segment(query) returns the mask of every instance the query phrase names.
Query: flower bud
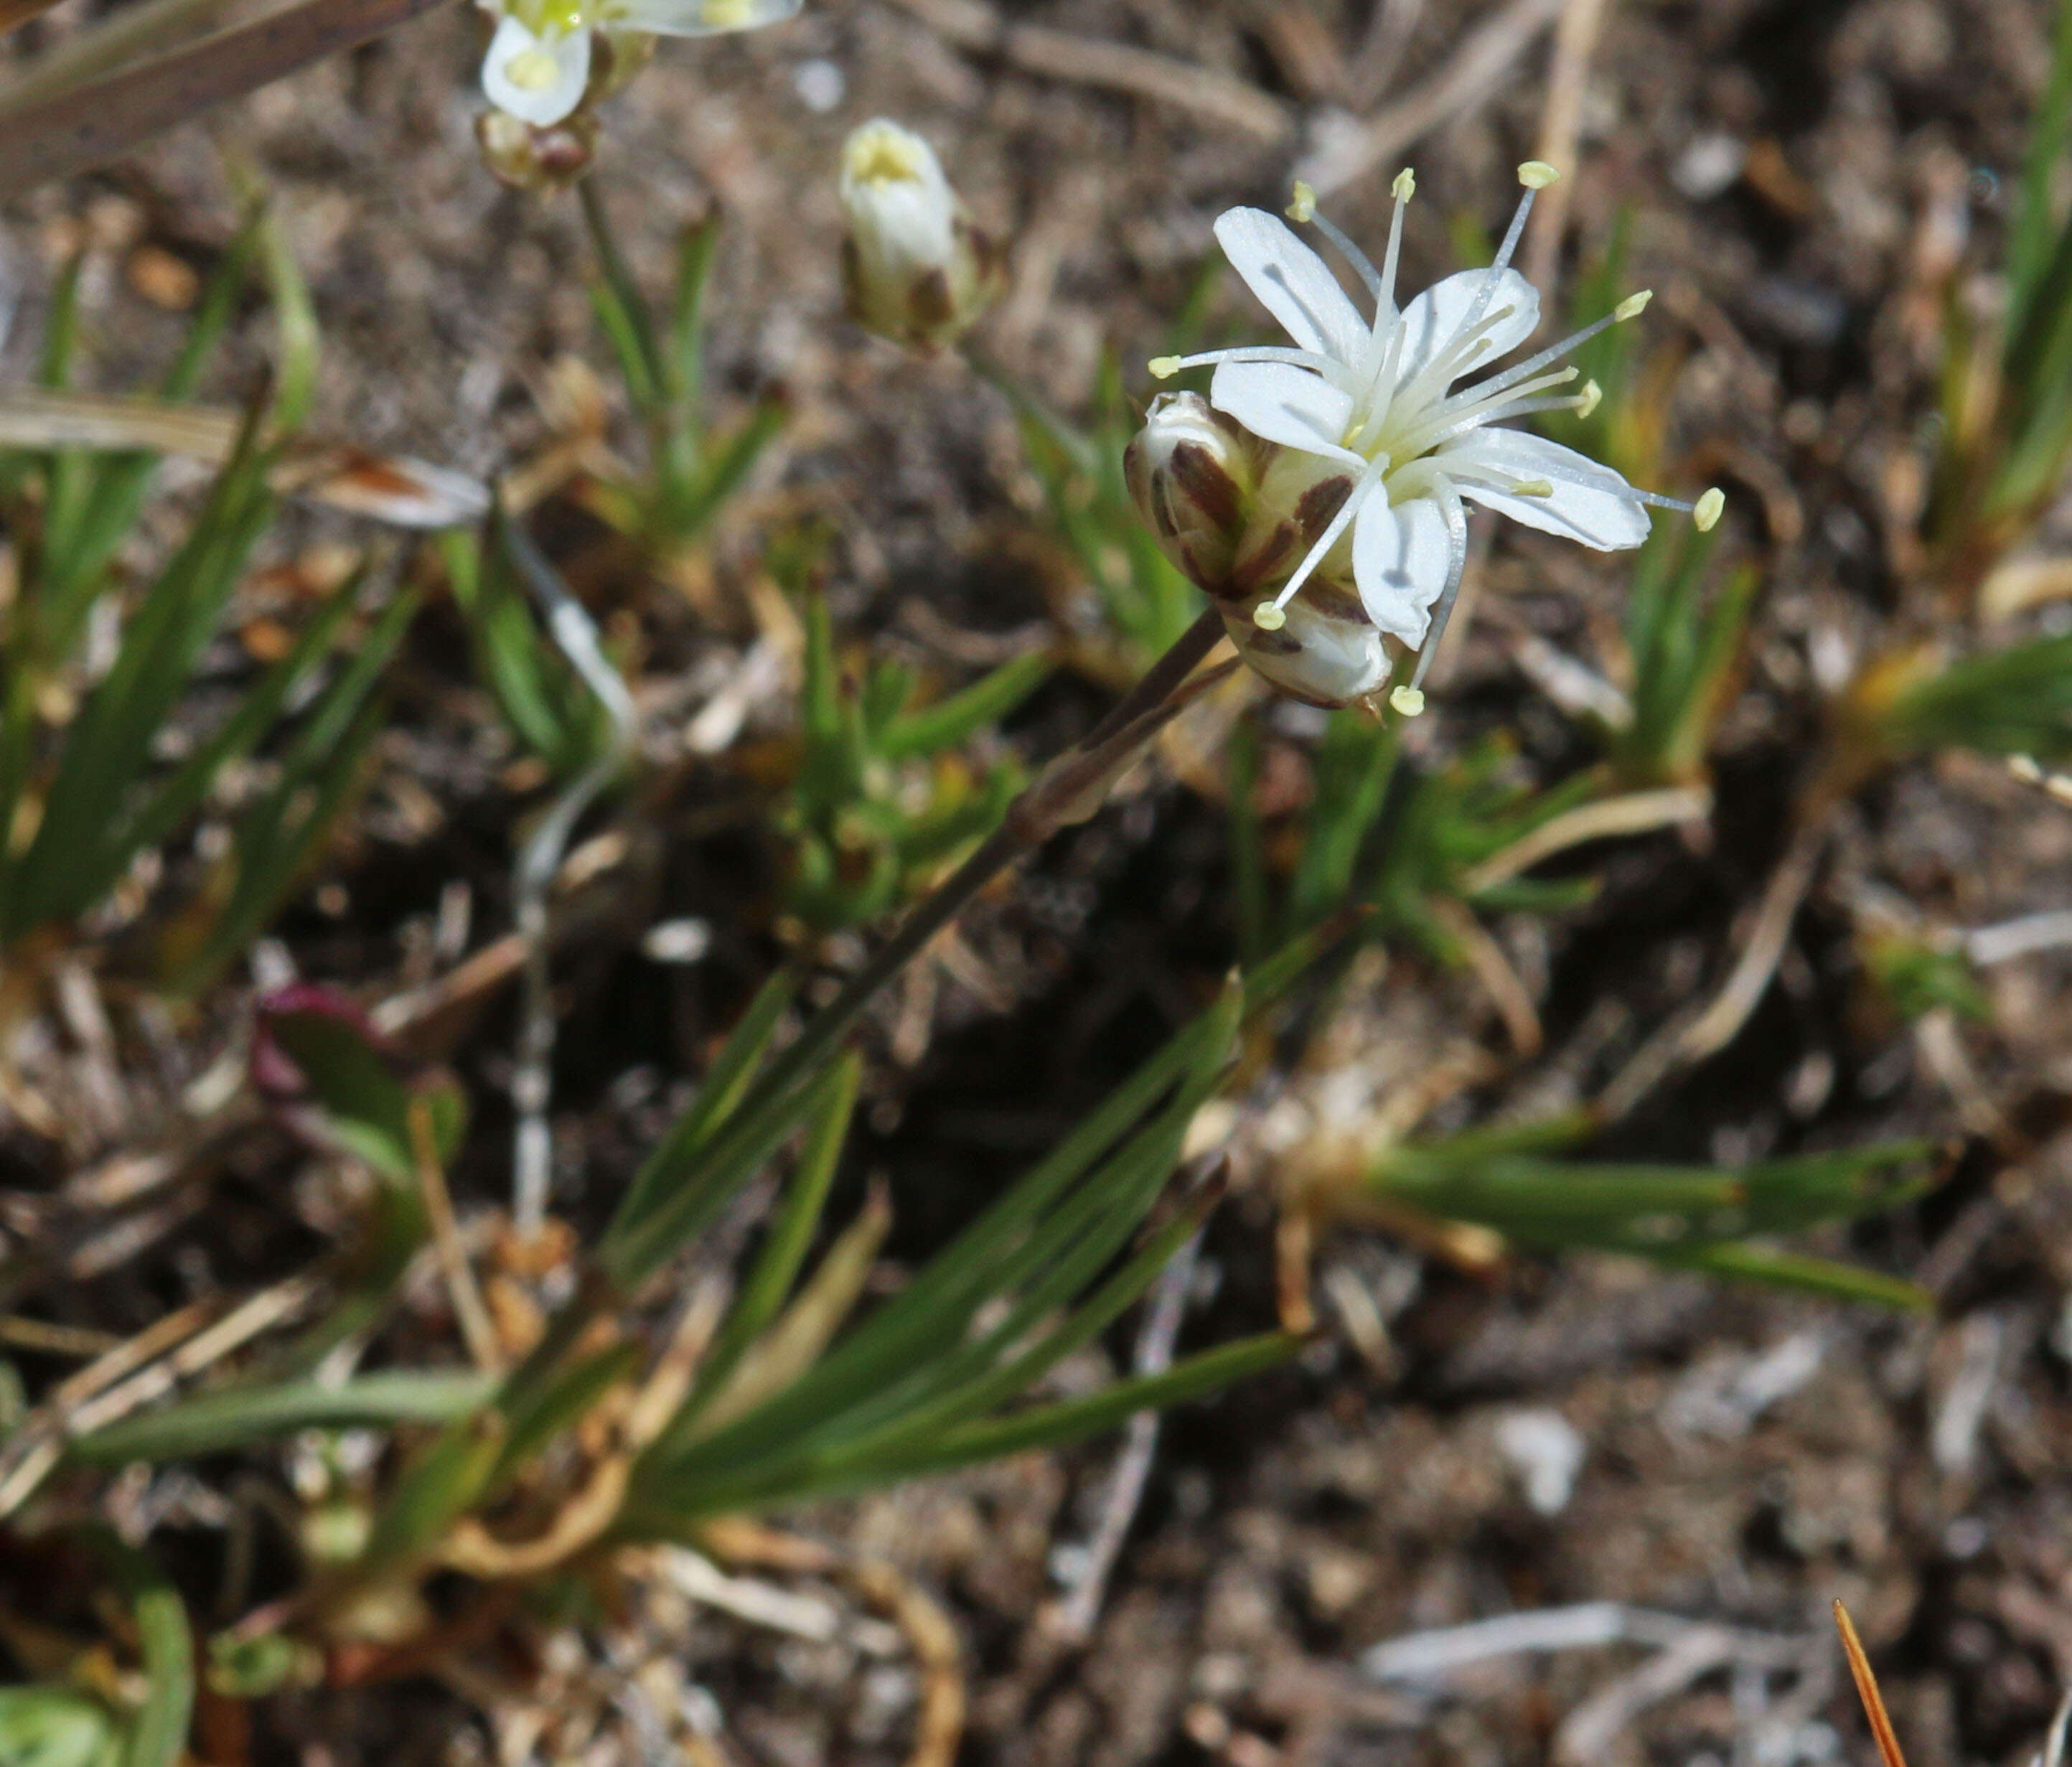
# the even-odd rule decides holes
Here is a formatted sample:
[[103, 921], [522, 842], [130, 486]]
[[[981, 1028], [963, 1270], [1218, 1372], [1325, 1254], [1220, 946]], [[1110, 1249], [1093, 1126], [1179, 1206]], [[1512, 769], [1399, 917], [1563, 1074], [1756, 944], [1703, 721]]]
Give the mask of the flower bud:
[[896, 343], [933, 349], [966, 331], [998, 295], [1005, 282], [1003, 257], [993, 243], [970, 223], [927, 141], [882, 117], [863, 125], [852, 134], [844, 148], [839, 191], [847, 223], [842, 263], [849, 312], [859, 324]]
[[557, 191], [569, 188], [590, 169], [599, 132], [595, 117], [582, 109], [549, 126], [535, 125], [500, 109], [490, 109], [476, 117], [475, 129], [483, 163], [500, 182], [514, 188], [539, 192]]
[[1312, 705], [1333, 709], [1368, 697], [1387, 686], [1392, 664], [1389, 646], [1367, 612], [1353, 577], [1350, 528], [1334, 543], [1275, 623], [1256, 620], [1254, 611], [1272, 598], [1321, 538], [1355, 487], [1354, 471], [1338, 460], [1260, 441], [1194, 392], [1154, 397], [1145, 425], [1124, 451], [1124, 473], [1133, 500], [1167, 558], [1216, 602], [1231, 639], [1246, 662], [1278, 689]]
[[1228, 577], [1248, 520], [1256, 447], [1244, 429], [1193, 392], [1155, 396], [1143, 427], [1128, 445], [1124, 457], [1124, 476], [1136, 506], [1169, 561], [1197, 586], [1215, 595]]

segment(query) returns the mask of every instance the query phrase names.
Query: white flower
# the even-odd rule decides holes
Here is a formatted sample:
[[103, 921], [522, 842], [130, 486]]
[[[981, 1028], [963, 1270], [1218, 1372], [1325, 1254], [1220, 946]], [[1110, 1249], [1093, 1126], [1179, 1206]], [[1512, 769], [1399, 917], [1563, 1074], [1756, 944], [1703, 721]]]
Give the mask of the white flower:
[[[1554, 181], [1552, 168], [1530, 162], [1519, 171], [1526, 191], [1492, 267], [1449, 276], [1400, 308], [1394, 299], [1404, 212], [1415, 182], [1407, 170], [1395, 181], [1396, 208], [1382, 268], [1378, 271], [1342, 232], [1314, 212], [1314, 195], [1298, 184], [1290, 217], [1314, 224], [1357, 273], [1374, 303], [1372, 320], [1363, 317], [1330, 269], [1280, 219], [1253, 208], [1233, 208], [1219, 217], [1215, 231], [1232, 265], [1290, 335], [1295, 347], [1244, 348], [1153, 361], [1154, 375], [1215, 363], [1211, 401], [1257, 437], [1311, 459], [1309, 471], [1350, 475], [1350, 490], [1272, 600], [1257, 604], [1252, 618], [1264, 631], [1279, 631], [1301, 604], [1295, 598], [1334, 550], [1346, 553], [1361, 605], [1375, 630], [1421, 651], [1416, 677], [1395, 697], [1401, 710], [1422, 703], [1416, 693], [1457, 590], [1467, 549], [1464, 499], [1603, 551], [1638, 546], [1647, 536], [1646, 504], [1693, 512], [1693, 505], [1633, 488], [1614, 470], [1527, 431], [1493, 426], [1548, 409], [1593, 409], [1598, 389], [1556, 395], [1579, 371], [1553, 366], [1584, 340], [1642, 310], [1648, 294], [1630, 296], [1612, 314], [1510, 368], [1454, 391], [1463, 375], [1487, 368], [1530, 339], [1540, 323], [1538, 294], [1509, 264], [1538, 188]], [[1694, 507], [1701, 528], [1716, 520], [1720, 499], [1711, 491]]]
[[482, 77], [485, 95], [500, 109], [536, 126], [549, 127], [569, 116], [581, 102], [590, 77], [593, 33], [599, 30], [667, 35], [697, 36], [754, 28], [787, 19], [799, 10], [802, 0], [515, 0], [499, 5], [484, 2], [500, 20], [484, 60]]
[[846, 223], [843, 267], [849, 307], [858, 323], [896, 342], [927, 347], [946, 342], [972, 323], [999, 291], [1002, 267], [992, 243], [970, 225], [931, 146], [923, 138], [888, 119], [878, 117], [857, 128], [845, 142], [838, 191]]

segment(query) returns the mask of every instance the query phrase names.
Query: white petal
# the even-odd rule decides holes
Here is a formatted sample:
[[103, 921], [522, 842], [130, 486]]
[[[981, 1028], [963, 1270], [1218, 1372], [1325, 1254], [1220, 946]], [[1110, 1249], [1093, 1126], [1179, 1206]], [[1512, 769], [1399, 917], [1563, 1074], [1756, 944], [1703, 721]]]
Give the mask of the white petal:
[[1379, 629], [1415, 648], [1423, 644], [1434, 604], [1445, 588], [1451, 561], [1449, 537], [1444, 515], [1437, 500], [1429, 496], [1413, 496], [1392, 506], [1382, 491], [1369, 495], [1355, 520], [1353, 553], [1355, 577], [1364, 607]]
[[788, 20], [800, 10], [801, 0], [618, 0], [606, 7], [613, 23], [658, 35], [698, 36], [753, 29]]
[[[1465, 464], [1470, 470], [1452, 474], [1462, 495], [1527, 525], [1605, 551], [1636, 548], [1647, 538], [1651, 524], [1646, 509], [1623, 494], [1629, 488], [1620, 474], [1572, 450], [1525, 432], [1492, 427], [1472, 433], [1441, 450], [1437, 459], [1443, 470]], [[1477, 465], [1490, 466], [1511, 479], [1544, 479], [1552, 485], [1548, 496], [1515, 496], [1476, 483], [1472, 468]]]
[[548, 126], [562, 121], [578, 107], [588, 81], [591, 33], [582, 27], [547, 39], [537, 37], [515, 17], [506, 14], [499, 24], [484, 60], [481, 80], [485, 94], [497, 108], [536, 126]]
[[1215, 224], [1215, 233], [1232, 265], [1300, 347], [1326, 353], [1349, 366], [1358, 364], [1371, 330], [1325, 263], [1278, 218], [1258, 209], [1239, 207], [1225, 212]]
[[1219, 365], [1211, 384], [1211, 401], [1260, 438], [1306, 451], [1358, 460], [1361, 458], [1343, 447], [1342, 437], [1353, 406], [1350, 397], [1310, 371], [1291, 364], [1227, 362]]
[[1397, 379], [1399, 386], [1416, 376], [1455, 343], [1494, 273], [1500, 278], [1478, 327], [1486, 346], [1465, 358], [1447, 376], [1448, 383], [1464, 374], [1486, 368], [1515, 349], [1533, 334], [1539, 323], [1539, 295], [1531, 283], [1514, 269], [1495, 273], [1486, 269], [1461, 272], [1445, 278], [1415, 298], [1404, 310], [1404, 338]]

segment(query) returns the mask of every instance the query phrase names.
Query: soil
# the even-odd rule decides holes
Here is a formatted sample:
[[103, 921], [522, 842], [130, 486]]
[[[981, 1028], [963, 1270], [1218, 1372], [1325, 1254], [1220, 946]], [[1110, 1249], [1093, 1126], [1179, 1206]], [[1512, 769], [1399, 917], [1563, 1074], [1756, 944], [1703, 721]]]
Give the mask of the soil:
[[[1461, 1763], [1604, 1757], [1759, 1767], [1870, 1758], [1827, 1605], [1848, 1605], [1881, 1675], [1899, 1734], [1918, 1764], [2027, 1762], [2072, 1675], [2071, 957], [2047, 950], [1981, 971], [1990, 1012], [1938, 1039], [1880, 1010], [1860, 953], [1868, 904], [1971, 928], [2066, 906], [2072, 815], [1995, 763], [1954, 754], [1876, 783], [1842, 817], [1776, 984], [1737, 1040], [1590, 1150], [1608, 1157], [1733, 1162], [1924, 1134], [1949, 1149], [1944, 1182], [1919, 1202], [1809, 1247], [1912, 1278], [1934, 1292], [1931, 1317], [1729, 1286], [1610, 1257], [1517, 1256], [1468, 1270], [1411, 1243], [1342, 1233], [1324, 1242], [1323, 1333], [1297, 1364], [1169, 1420], [1096, 1628], [1079, 1643], [1055, 1620], [1063, 1571], [1095, 1525], [1114, 1441], [775, 1519], [786, 1530], [896, 1564], [963, 1641], [970, 1720], [958, 1760], [1026, 1763]], [[1185, 107], [1018, 71], [888, 0], [810, 0], [801, 18], [765, 32], [676, 43], [605, 108], [598, 184], [636, 274], [659, 290], [678, 228], [716, 203], [726, 216], [712, 305], [711, 381], [722, 414], [781, 388], [791, 415], [697, 572], [660, 581], [564, 504], [539, 531], [601, 618], [626, 645], [666, 787], [630, 822], [612, 809], [585, 828], [627, 836], [557, 958], [556, 1213], [593, 1231], [780, 943], [752, 769], [792, 715], [750, 586], [767, 524], [805, 513], [836, 534], [828, 586], [845, 638], [923, 667], [947, 684], [1038, 639], [1059, 610], [1063, 572], [1005, 401], [954, 355], [922, 362], [863, 336], [841, 318], [833, 164], [859, 121], [893, 116], [930, 137], [976, 217], [1013, 243], [1013, 281], [984, 347], [1067, 412], [1084, 412], [1104, 351], [1137, 366], [1211, 252], [1213, 219], [1234, 202], [1279, 205], [1295, 153]], [[1716, 806], [1704, 839], [1672, 831], [1589, 850], [1587, 906], [1492, 927], [1535, 1001], [1546, 1053], [1513, 1060], [1486, 994], [1410, 950], [1359, 972], [1330, 1034], [1386, 1096], [1464, 1038], [1495, 1053], [1502, 1074], [1437, 1122], [1592, 1095], [1666, 1015], [1719, 979], [1789, 838], [1785, 819], [1836, 655], [1860, 655], [1886, 629], [1898, 590], [1890, 553], [1892, 479], [1934, 409], [1935, 309], [1923, 329], [1922, 255], [1954, 212], [1962, 266], [1955, 299], [1989, 300], [2010, 184], [2049, 64], [2045, 0], [1648, 0], [1610, 7], [1582, 92], [1580, 162], [1563, 275], [1630, 216], [1628, 277], [1655, 290], [1658, 414], [1678, 486], [1720, 478], [1734, 501], [1727, 544], [1765, 573], [1745, 676], [1712, 756]], [[553, 388], [607, 380], [574, 199], [502, 189], [478, 164], [474, 66], [484, 34], [472, 10], [450, 7], [0, 214], [0, 277], [22, 291], [0, 383], [28, 372], [51, 270], [83, 240], [95, 380], [130, 387], [167, 358], [181, 269], [221, 254], [238, 206], [226, 170], [264, 182], [325, 331], [316, 427], [479, 474], [536, 458], [556, 431]], [[835, 1214], [889, 1177], [898, 1219], [886, 1255], [911, 1268], [1201, 1003], [1235, 950], [1231, 877], [1215, 770], [1182, 783], [1170, 752], [969, 917], [868, 1037], [867, 1128], [849, 1153]], [[303, 1766], [676, 1758], [775, 1766], [905, 1760], [927, 1682], [908, 1640], [844, 1584], [770, 1570], [745, 1573], [835, 1618], [787, 1627], [674, 1592], [652, 1564], [578, 1616], [532, 1615], [443, 1676], [269, 1701], [247, 1735], [205, 1708], [198, 1758]], [[0, 1115], [0, 1207], [31, 1252], [61, 1229], [72, 1244], [105, 1226], [64, 1198], [76, 1174], [155, 1144], [179, 1090], [234, 1044], [254, 985], [293, 974], [371, 1001], [446, 971], [508, 928], [514, 834], [545, 801], [469, 678], [463, 632], [435, 603], [394, 668], [378, 779], [265, 947], [152, 1049], [117, 930], [96, 959], [120, 1032], [112, 1054], [54, 1014], [30, 1068], [68, 1124], [56, 1140]], [[352, 1198], [277, 1133], [245, 1143], [35, 1316], [117, 1335], [201, 1296], [245, 1293], [308, 1264], [352, 1219]], [[1495, 7], [1387, 5], [1412, 22], [1399, 67], [1363, 97], [1366, 0], [1030, 0], [1000, 9], [1018, 23], [1141, 47], [1252, 83], [1312, 120], [1417, 91]], [[1498, 729], [1515, 734], [1524, 774], [1543, 781], [1590, 754], [1520, 667], [1522, 639], [1593, 660], [1626, 567], [1514, 528], [1481, 567], [1483, 614], [1460, 646], [1412, 756], [1424, 767]], [[1545, 39], [1409, 151], [1420, 197], [1405, 232], [1412, 286], [1452, 267], [1453, 228], [1499, 225], [1548, 95]], [[1510, 1654], [1436, 1680], [1396, 1679], [1363, 1660], [1376, 1645], [1433, 1628], [1576, 1603], [1625, 1604], [1728, 1629], [1680, 1679], [1643, 1641]], [[1260, 1329], [1273, 1317], [1272, 1131], [1316, 1077], [1266, 1082], [1237, 1124], [1236, 1195], [1216, 1216], [1183, 1348]], [[255, 1466], [277, 1485], [295, 1456], [125, 1476], [96, 1499], [172, 1566], [198, 1615], [223, 1585], [227, 1514]], [[436, 1050], [467, 1083], [478, 1113], [453, 1186], [464, 1223], [507, 1201], [513, 995]], [[1063, 673], [1010, 720], [1001, 740], [1038, 758], [1091, 725], [1108, 692]], [[758, 679], [735, 753], [693, 753], [683, 739], [713, 697]], [[454, 1358], [435, 1282], [414, 1289], [396, 1354]], [[1394, 162], [1330, 199], [1334, 219], [1379, 239]], [[211, 392], [249, 391], [272, 336], [256, 302]], [[298, 512], [274, 558], [367, 542], [342, 518]], [[712, 947], [689, 967], [642, 954], [648, 927], [695, 916]], [[1296, 783], [1316, 723], [1272, 713], [1273, 764]], [[77, 0], [18, 35], [31, 53], [86, 21]], [[3, 1574], [24, 1602], [47, 1563], [18, 1540]], [[1133, 1325], [1062, 1381], [1127, 1362]], [[32, 1401], [68, 1365], [24, 1355]], [[1234, 330], [1257, 319], [1233, 283], [1221, 316]]]

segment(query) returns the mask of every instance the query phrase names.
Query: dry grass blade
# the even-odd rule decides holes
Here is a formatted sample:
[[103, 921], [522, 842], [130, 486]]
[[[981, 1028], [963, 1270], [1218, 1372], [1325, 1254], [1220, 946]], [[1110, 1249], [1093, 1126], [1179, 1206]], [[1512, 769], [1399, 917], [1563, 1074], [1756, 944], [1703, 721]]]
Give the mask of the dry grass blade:
[[250, 23], [220, 31], [182, 50], [1, 115], [9, 150], [0, 166], [0, 199], [16, 196], [50, 181], [114, 159], [162, 130], [333, 54], [359, 46], [442, 3], [444, 0], [304, 0]]
[[[219, 467], [230, 460], [241, 421], [233, 411], [146, 399], [21, 389], [0, 397], [0, 446], [27, 449], [144, 450], [178, 454]], [[328, 504], [342, 511], [402, 527], [436, 529], [478, 519], [488, 510], [490, 494], [479, 480], [407, 457], [380, 454], [351, 444], [301, 440], [292, 446], [269, 476], [274, 490]]]
[[1280, 141], [1293, 131], [1295, 117], [1277, 99], [1244, 81], [1152, 51], [1038, 27], [1009, 23], [979, 0], [897, 0], [899, 5], [960, 47], [976, 54], [996, 54], [1022, 72], [1120, 91], [1187, 109], [1268, 142]]
[[1297, 171], [1322, 196], [1332, 195], [1390, 163], [1428, 132], [1477, 109], [1494, 94], [1513, 65], [1561, 10], [1564, 0], [1512, 0], [1461, 41], [1449, 59], [1416, 89], [1328, 141], [1320, 141]]
[[0, 34], [9, 32], [39, 15], [57, 3], [57, 0], [0, 0]]
[[1874, 1675], [1852, 1620], [1841, 1601], [1837, 1598], [1832, 1605], [1851, 1673], [1864, 1707], [1885, 1767], [1906, 1767], [1905, 1759], [1887, 1712]]

